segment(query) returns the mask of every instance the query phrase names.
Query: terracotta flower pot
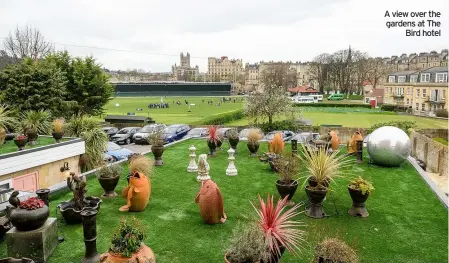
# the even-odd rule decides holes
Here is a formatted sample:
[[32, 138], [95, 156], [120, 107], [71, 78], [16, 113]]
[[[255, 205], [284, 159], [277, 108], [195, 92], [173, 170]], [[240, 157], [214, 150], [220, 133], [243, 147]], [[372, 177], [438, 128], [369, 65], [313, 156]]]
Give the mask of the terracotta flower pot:
[[12, 210], [10, 216], [10, 220], [13, 225], [20, 231], [28, 231], [37, 229], [43, 225], [44, 225], [48, 217], [50, 212], [48, 206], [44, 206], [34, 210], [29, 210], [18, 208]]
[[285, 182], [280, 180], [277, 180], [276, 183], [276, 187], [282, 199], [286, 196], [288, 195], [287, 201], [291, 201], [292, 198], [296, 191], [298, 186], [298, 182], [293, 180], [289, 182]]
[[21, 150], [23, 150], [23, 149], [26, 145], [28, 141], [28, 138], [23, 138], [25, 139], [14, 139], [14, 142], [18, 148], [19, 152]]
[[250, 151], [251, 155], [251, 157], [255, 157], [257, 156], [257, 152], [259, 148], [259, 144], [258, 143], [252, 144], [254, 143], [247, 143], [248, 150]]
[[58, 132], [60, 133], [56, 132], [53, 132], [52, 135], [54, 139], [55, 139], [58, 144], [62, 138], [64, 134], [64, 132]]
[[366, 217], [370, 216], [365, 206], [365, 203], [369, 196], [369, 193], [367, 192], [364, 194], [362, 194], [362, 191], [353, 189], [348, 186], [348, 190], [350, 195], [353, 202], [352, 206], [348, 211], [349, 214], [356, 217]]
[[155, 166], [162, 166], [163, 164], [162, 156], [164, 151], [164, 146], [153, 146], [155, 145], [151, 146], [151, 150], [153, 155], [155, 159]]
[[37, 138], [38, 140], [38, 133], [36, 132], [28, 131], [27, 130], [26, 135], [28, 139], [28, 143], [29, 141], [30, 145], [35, 145], [36, 143]]
[[216, 156], [216, 150], [217, 146], [216, 142], [213, 142], [209, 140], [207, 140], [207, 144], [209, 149], [209, 153], [208, 154], [209, 156], [214, 157]]
[[156, 258], [151, 248], [142, 243], [140, 249], [136, 252], [131, 255], [131, 257], [126, 257], [120, 254], [115, 253], [111, 252], [107, 252], [101, 255], [100, 256], [100, 263], [156, 263]]
[[119, 181], [120, 177], [121, 176], [117, 176], [115, 177], [106, 178], [102, 177], [99, 177], [98, 180], [104, 191], [104, 195], [103, 193], [102, 197], [110, 198], [118, 196], [116, 195], [118, 194], [114, 191]]

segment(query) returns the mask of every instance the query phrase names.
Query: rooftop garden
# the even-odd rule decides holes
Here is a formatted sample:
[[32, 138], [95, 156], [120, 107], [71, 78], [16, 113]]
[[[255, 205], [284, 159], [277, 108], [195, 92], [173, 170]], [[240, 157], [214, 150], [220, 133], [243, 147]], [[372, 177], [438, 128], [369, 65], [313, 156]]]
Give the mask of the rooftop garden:
[[[235, 164], [238, 171], [238, 176], [226, 176], [228, 164], [227, 144], [223, 143], [222, 150], [217, 150], [217, 156], [208, 158], [211, 179], [218, 185], [224, 200], [224, 208], [227, 218], [224, 224], [206, 225], [201, 217], [198, 205], [194, 202], [201, 185], [196, 181], [197, 173], [187, 173], [189, 162], [189, 147], [194, 144], [197, 156], [210, 150], [204, 140], [189, 140], [166, 148], [163, 156], [164, 165], [154, 167], [150, 177], [152, 190], [149, 204], [143, 212], [120, 212], [119, 208], [126, 204], [126, 199], [119, 197], [103, 199], [97, 218], [97, 245], [99, 253], [107, 251], [110, 247], [115, 227], [119, 226], [122, 217], [127, 218], [136, 217], [143, 225], [145, 234], [144, 241], [156, 254], [157, 262], [223, 262], [224, 253], [228, 249], [233, 231], [243, 223], [252, 222], [257, 219], [257, 215], [250, 201], [258, 205], [258, 194], [264, 199], [270, 193], [277, 199], [279, 195], [275, 185], [279, 175], [271, 170], [270, 166], [249, 155], [246, 143], [238, 143]], [[348, 170], [356, 177], [361, 176], [372, 183], [375, 188], [366, 202], [370, 217], [362, 218], [353, 217], [347, 213], [353, 202], [348, 194], [348, 178], [336, 178], [329, 191], [323, 207], [328, 216], [321, 219], [312, 219], [301, 213], [293, 218], [304, 223], [300, 230], [305, 231], [305, 238], [299, 260], [287, 251], [281, 258], [280, 263], [297, 262], [311, 262], [316, 248], [323, 252], [326, 248], [326, 244], [339, 244], [334, 238], [341, 239], [353, 248], [362, 262], [445, 262], [447, 258], [448, 215], [446, 210], [412, 166], [408, 162], [397, 168], [385, 168], [368, 164], [366, 158], [363, 163], [352, 162]], [[64, 236], [65, 241], [58, 246], [48, 262], [78, 262], [85, 253], [82, 225], [66, 225], [56, 207], [60, 203], [73, 197], [72, 192], [64, 192], [50, 196], [50, 216], [58, 218], [59, 235]], [[87, 180], [88, 191], [85, 195], [100, 197], [104, 192], [96, 177], [92, 177]], [[307, 203], [308, 198], [302, 186], [304, 179], [300, 179], [298, 189], [292, 199], [295, 204]], [[116, 190], [118, 194], [127, 186], [128, 164], [124, 162]], [[6, 244], [0, 247], [0, 257], [7, 257]], [[261, 143], [259, 153], [267, 152], [269, 145]], [[291, 151], [289, 144], [283, 151]], [[244, 234], [258, 234], [244, 230]], [[304, 211], [306, 205], [302, 205], [299, 210]], [[305, 167], [301, 164], [300, 168], [303, 172]]]

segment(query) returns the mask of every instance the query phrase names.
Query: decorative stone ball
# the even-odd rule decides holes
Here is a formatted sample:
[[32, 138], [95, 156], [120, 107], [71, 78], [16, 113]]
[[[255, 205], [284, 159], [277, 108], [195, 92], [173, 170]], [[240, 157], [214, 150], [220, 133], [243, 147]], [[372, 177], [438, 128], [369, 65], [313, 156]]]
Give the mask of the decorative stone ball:
[[402, 130], [396, 127], [389, 126], [385, 126], [377, 129], [371, 133], [367, 139], [367, 150], [370, 158], [373, 163], [383, 166], [391, 167], [395, 167], [399, 166], [407, 159], [410, 154], [411, 150], [411, 143], [409, 138], [407, 134]]

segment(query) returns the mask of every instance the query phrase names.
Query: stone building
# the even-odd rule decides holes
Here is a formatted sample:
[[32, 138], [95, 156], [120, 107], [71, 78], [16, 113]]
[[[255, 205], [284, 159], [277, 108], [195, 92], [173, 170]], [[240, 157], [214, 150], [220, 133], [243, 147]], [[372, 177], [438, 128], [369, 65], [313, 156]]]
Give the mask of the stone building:
[[448, 49], [444, 49], [439, 53], [436, 51], [427, 52], [415, 53], [408, 55], [404, 53], [400, 56], [393, 56], [389, 58], [384, 58], [384, 61], [392, 66], [392, 71], [395, 72], [405, 71], [412, 70], [420, 70], [427, 69], [433, 67], [447, 67], [448, 63]]
[[208, 65], [207, 76], [209, 80], [216, 82], [235, 82], [244, 72], [243, 63], [241, 59], [229, 59], [226, 55], [219, 58], [211, 57], [208, 58]]
[[199, 68], [197, 64], [195, 67], [191, 67], [190, 60], [190, 54], [188, 53], [184, 56], [183, 52], [180, 55], [180, 66], [176, 65], [172, 66], [173, 80], [188, 81], [196, 81], [199, 75]]

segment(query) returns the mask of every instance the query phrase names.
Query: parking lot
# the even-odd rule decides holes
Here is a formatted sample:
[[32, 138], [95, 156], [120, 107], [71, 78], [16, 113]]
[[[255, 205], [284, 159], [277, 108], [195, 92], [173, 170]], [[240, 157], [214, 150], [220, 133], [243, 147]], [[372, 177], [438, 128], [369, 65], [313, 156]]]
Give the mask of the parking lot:
[[122, 146], [124, 148], [128, 149], [136, 153], [140, 153], [147, 152], [151, 150], [151, 145], [138, 145], [134, 143], [130, 143], [132, 144], [124, 145], [119, 145]]

